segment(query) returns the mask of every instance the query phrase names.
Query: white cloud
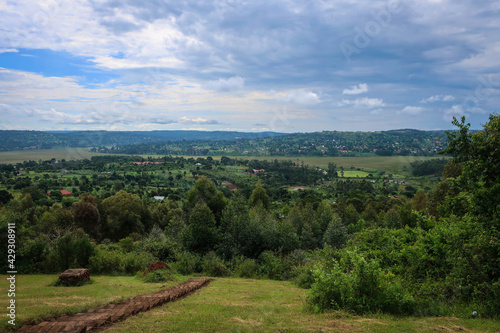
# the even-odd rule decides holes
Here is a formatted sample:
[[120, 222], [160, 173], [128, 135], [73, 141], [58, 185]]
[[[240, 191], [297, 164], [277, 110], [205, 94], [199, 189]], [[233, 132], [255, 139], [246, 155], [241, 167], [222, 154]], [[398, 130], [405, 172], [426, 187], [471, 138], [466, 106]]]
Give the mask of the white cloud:
[[419, 102], [421, 103], [425, 103], [444, 102], [454, 101], [456, 99], [454, 96], [450, 95], [435, 95], [425, 99], [423, 99]]
[[0, 54], [5, 53], [15, 53], [20, 52], [16, 49], [12, 48], [5, 49], [7, 48], [0, 48]]
[[401, 113], [412, 115], [418, 115], [422, 113], [425, 109], [426, 108], [411, 106], [407, 106], [401, 110], [400, 113]]
[[283, 102], [292, 103], [303, 105], [314, 105], [320, 103], [321, 101], [320, 97], [315, 93], [311, 91], [308, 91], [301, 89], [297, 90], [293, 90], [288, 92], [278, 93], [276, 94], [278, 100]]
[[352, 86], [348, 89], [344, 89], [343, 92], [344, 95], [356, 95], [368, 92], [368, 85], [365, 83], [360, 83], [360, 84]]
[[211, 120], [199, 117], [197, 118], [189, 118], [185, 116], [184, 116], [180, 118], [179, 122], [180, 122], [184, 124], [199, 124], [212, 125], [219, 124], [219, 122], [215, 120]]
[[449, 122], [450, 121], [455, 117], [459, 118], [465, 114], [465, 111], [462, 105], [454, 105], [450, 108], [445, 110], [443, 116], [443, 118], [444, 120]]
[[351, 100], [343, 99], [341, 105], [351, 105], [356, 107], [371, 108], [379, 108], [383, 106], [385, 106], [385, 104], [382, 99], [376, 98], [371, 98], [366, 97], [362, 98], [358, 98], [354, 100]]
[[234, 76], [227, 79], [219, 78], [219, 79], [215, 81], [211, 81], [204, 85], [204, 88], [216, 91], [225, 92], [232, 92], [242, 90], [244, 87], [245, 83], [243, 78], [239, 76]]

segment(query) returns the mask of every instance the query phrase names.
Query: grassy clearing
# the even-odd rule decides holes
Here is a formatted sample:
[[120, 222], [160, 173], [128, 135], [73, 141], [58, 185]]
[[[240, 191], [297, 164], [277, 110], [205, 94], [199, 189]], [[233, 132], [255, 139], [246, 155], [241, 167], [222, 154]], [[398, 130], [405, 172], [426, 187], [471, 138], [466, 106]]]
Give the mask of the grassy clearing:
[[344, 172], [344, 177], [349, 178], [357, 178], [355, 177], [364, 178], [366, 177], [370, 174], [367, 172], [355, 170], [347, 170], [345, 171]]
[[101, 155], [105, 154], [93, 153], [89, 152], [89, 148], [58, 148], [56, 149], [28, 150], [16, 151], [0, 152], [0, 164], [12, 164], [21, 163], [25, 161], [34, 160], [34, 161], [43, 160], [49, 160], [53, 158], [59, 160], [63, 159], [70, 160], [75, 160], [88, 158], [89, 160], [92, 156]]
[[111, 327], [107, 332], [277, 332], [419, 332], [498, 332], [500, 326], [498, 321], [486, 319], [429, 318], [398, 318], [382, 315], [356, 316], [340, 311], [324, 314], [314, 314], [306, 311], [306, 291], [295, 287], [289, 282], [262, 280], [230, 279], [217, 279], [208, 286], [186, 298], [128, 319]]
[[[169, 281], [161, 284], [145, 283], [139, 278], [131, 276], [91, 276], [92, 283], [79, 287], [55, 287], [49, 285], [58, 279], [58, 275], [16, 275], [16, 323], [18, 327], [27, 322], [37, 323], [49, 318], [56, 317], [66, 314], [73, 314], [91, 309], [104, 304], [121, 301], [140, 294], [156, 292], [161, 289], [172, 286], [187, 280], [187, 277], [177, 281]], [[8, 317], [6, 317], [3, 310], [0, 325], [0, 333], [11, 327], [7, 322]], [[0, 307], [5, 310], [8, 305], [9, 299], [3, 296], [0, 300]], [[7, 286], [7, 275], [0, 275], [2, 286]]]

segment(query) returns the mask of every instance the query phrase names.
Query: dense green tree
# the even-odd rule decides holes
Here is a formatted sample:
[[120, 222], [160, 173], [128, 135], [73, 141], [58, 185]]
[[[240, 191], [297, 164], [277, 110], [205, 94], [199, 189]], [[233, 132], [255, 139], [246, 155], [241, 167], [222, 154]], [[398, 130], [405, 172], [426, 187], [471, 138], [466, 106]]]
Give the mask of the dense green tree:
[[316, 222], [320, 227], [323, 234], [326, 230], [328, 226], [334, 215], [334, 213], [330, 202], [323, 200], [319, 205], [314, 215], [314, 220], [315, 218]]
[[[80, 200], [73, 204], [72, 209], [73, 214], [75, 223], [77, 228], [81, 228], [89, 235], [96, 240], [100, 240], [102, 234], [101, 219], [101, 215], [98, 206], [96, 198], [93, 196], [85, 193], [81, 195]], [[60, 223], [64, 223], [62, 215], [65, 215], [62, 213], [60, 213], [61, 217]], [[69, 221], [66, 219], [67, 222], [71, 222]]]
[[182, 237], [182, 242], [187, 249], [194, 252], [204, 254], [215, 249], [219, 241], [219, 234], [216, 225], [214, 215], [206, 203], [200, 200], [198, 204], [197, 203], [190, 214], [189, 225], [184, 230]]
[[336, 215], [332, 217], [332, 218], [328, 226], [323, 239], [324, 244], [328, 245], [335, 248], [339, 248], [343, 246], [347, 241], [348, 236], [346, 228], [342, 222], [341, 218]]
[[[105, 225], [108, 238], [115, 240], [127, 237], [131, 233], [137, 233], [142, 234], [148, 231], [145, 227], [143, 221], [147, 207], [145, 207], [143, 202], [138, 195], [128, 193], [124, 191], [121, 191], [116, 194], [106, 199], [101, 203], [106, 217]], [[146, 213], [150, 214], [149, 211]]]
[[265, 209], [269, 209], [270, 207], [270, 200], [265, 189], [263, 188], [261, 180], [259, 180], [257, 184], [250, 197], [250, 206], [253, 207], [260, 203], [264, 208]]
[[188, 218], [191, 214], [195, 206], [201, 201], [207, 205], [207, 206], [212, 212], [218, 224], [220, 221], [222, 216], [222, 212], [227, 203], [227, 199], [226, 199], [221, 191], [217, 190], [216, 185], [208, 178], [202, 175], [195, 183], [192, 189], [189, 190], [186, 195], [186, 199], [183, 204], [183, 209], [186, 213], [186, 215]]
[[0, 204], [1, 204], [5, 205], [6, 204], [11, 200], [14, 198], [11, 193], [5, 190], [0, 190]]

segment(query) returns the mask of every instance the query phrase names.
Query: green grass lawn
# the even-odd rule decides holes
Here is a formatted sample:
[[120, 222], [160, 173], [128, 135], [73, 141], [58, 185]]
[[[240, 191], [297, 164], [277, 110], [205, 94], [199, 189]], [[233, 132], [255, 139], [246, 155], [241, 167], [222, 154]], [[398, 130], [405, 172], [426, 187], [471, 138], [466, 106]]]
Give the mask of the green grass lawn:
[[489, 319], [460, 319], [452, 317], [442, 318], [430, 318], [408, 317], [400, 318], [384, 315], [356, 316], [340, 311], [323, 314], [315, 314], [307, 311], [305, 299], [307, 291], [296, 287], [292, 283], [266, 280], [219, 279], [188, 297], [130, 318], [111, 327], [108, 332], [255, 332], [416, 332], [499, 332], [500, 322]]
[[[140, 294], [156, 292], [161, 289], [183, 282], [186, 278], [176, 281], [171, 281], [160, 284], [145, 283], [139, 278], [131, 276], [97, 276], [91, 277], [93, 283], [78, 287], [55, 287], [49, 285], [58, 279], [58, 275], [16, 275], [16, 326], [20, 327], [23, 323], [30, 322], [37, 323], [52, 317], [56, 317], [66, 314], [73, 314], [91, 309], [104, 304], [121, 301]], [[1, 287], [5, 293], [0, 300], [0, 307], [2, 311], [2, 318], [0, 322], [0, 332], [6, 331], [11, 325], [7, 323], [6, 309], [8, 301], [6, 288]], [[6, 275], [0, 275], [2, 286], [7, 286]]]
[[[345, 170], [344, 173], [344, 177], [347, 178], [357, 178], [355, 177], [363, 178], [367, 177], [369, 174], [368, 172], [356, 170]], [[340, 172], [339, 173], [340, 175]]]

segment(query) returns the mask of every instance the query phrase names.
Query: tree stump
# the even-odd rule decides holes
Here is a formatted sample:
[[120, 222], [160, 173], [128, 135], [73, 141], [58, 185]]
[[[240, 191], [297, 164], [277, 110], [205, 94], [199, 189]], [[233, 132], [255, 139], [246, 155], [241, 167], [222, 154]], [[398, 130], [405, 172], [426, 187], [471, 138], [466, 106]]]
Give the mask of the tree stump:
[[72, 285], [80, 284], [90, 280], [90, 274], [89, 269], [84, 268], [80, 268], [78, 269], [69, 269], [60, 274], [59, 279], [59, 281], [63, 283], [63, 284]]

